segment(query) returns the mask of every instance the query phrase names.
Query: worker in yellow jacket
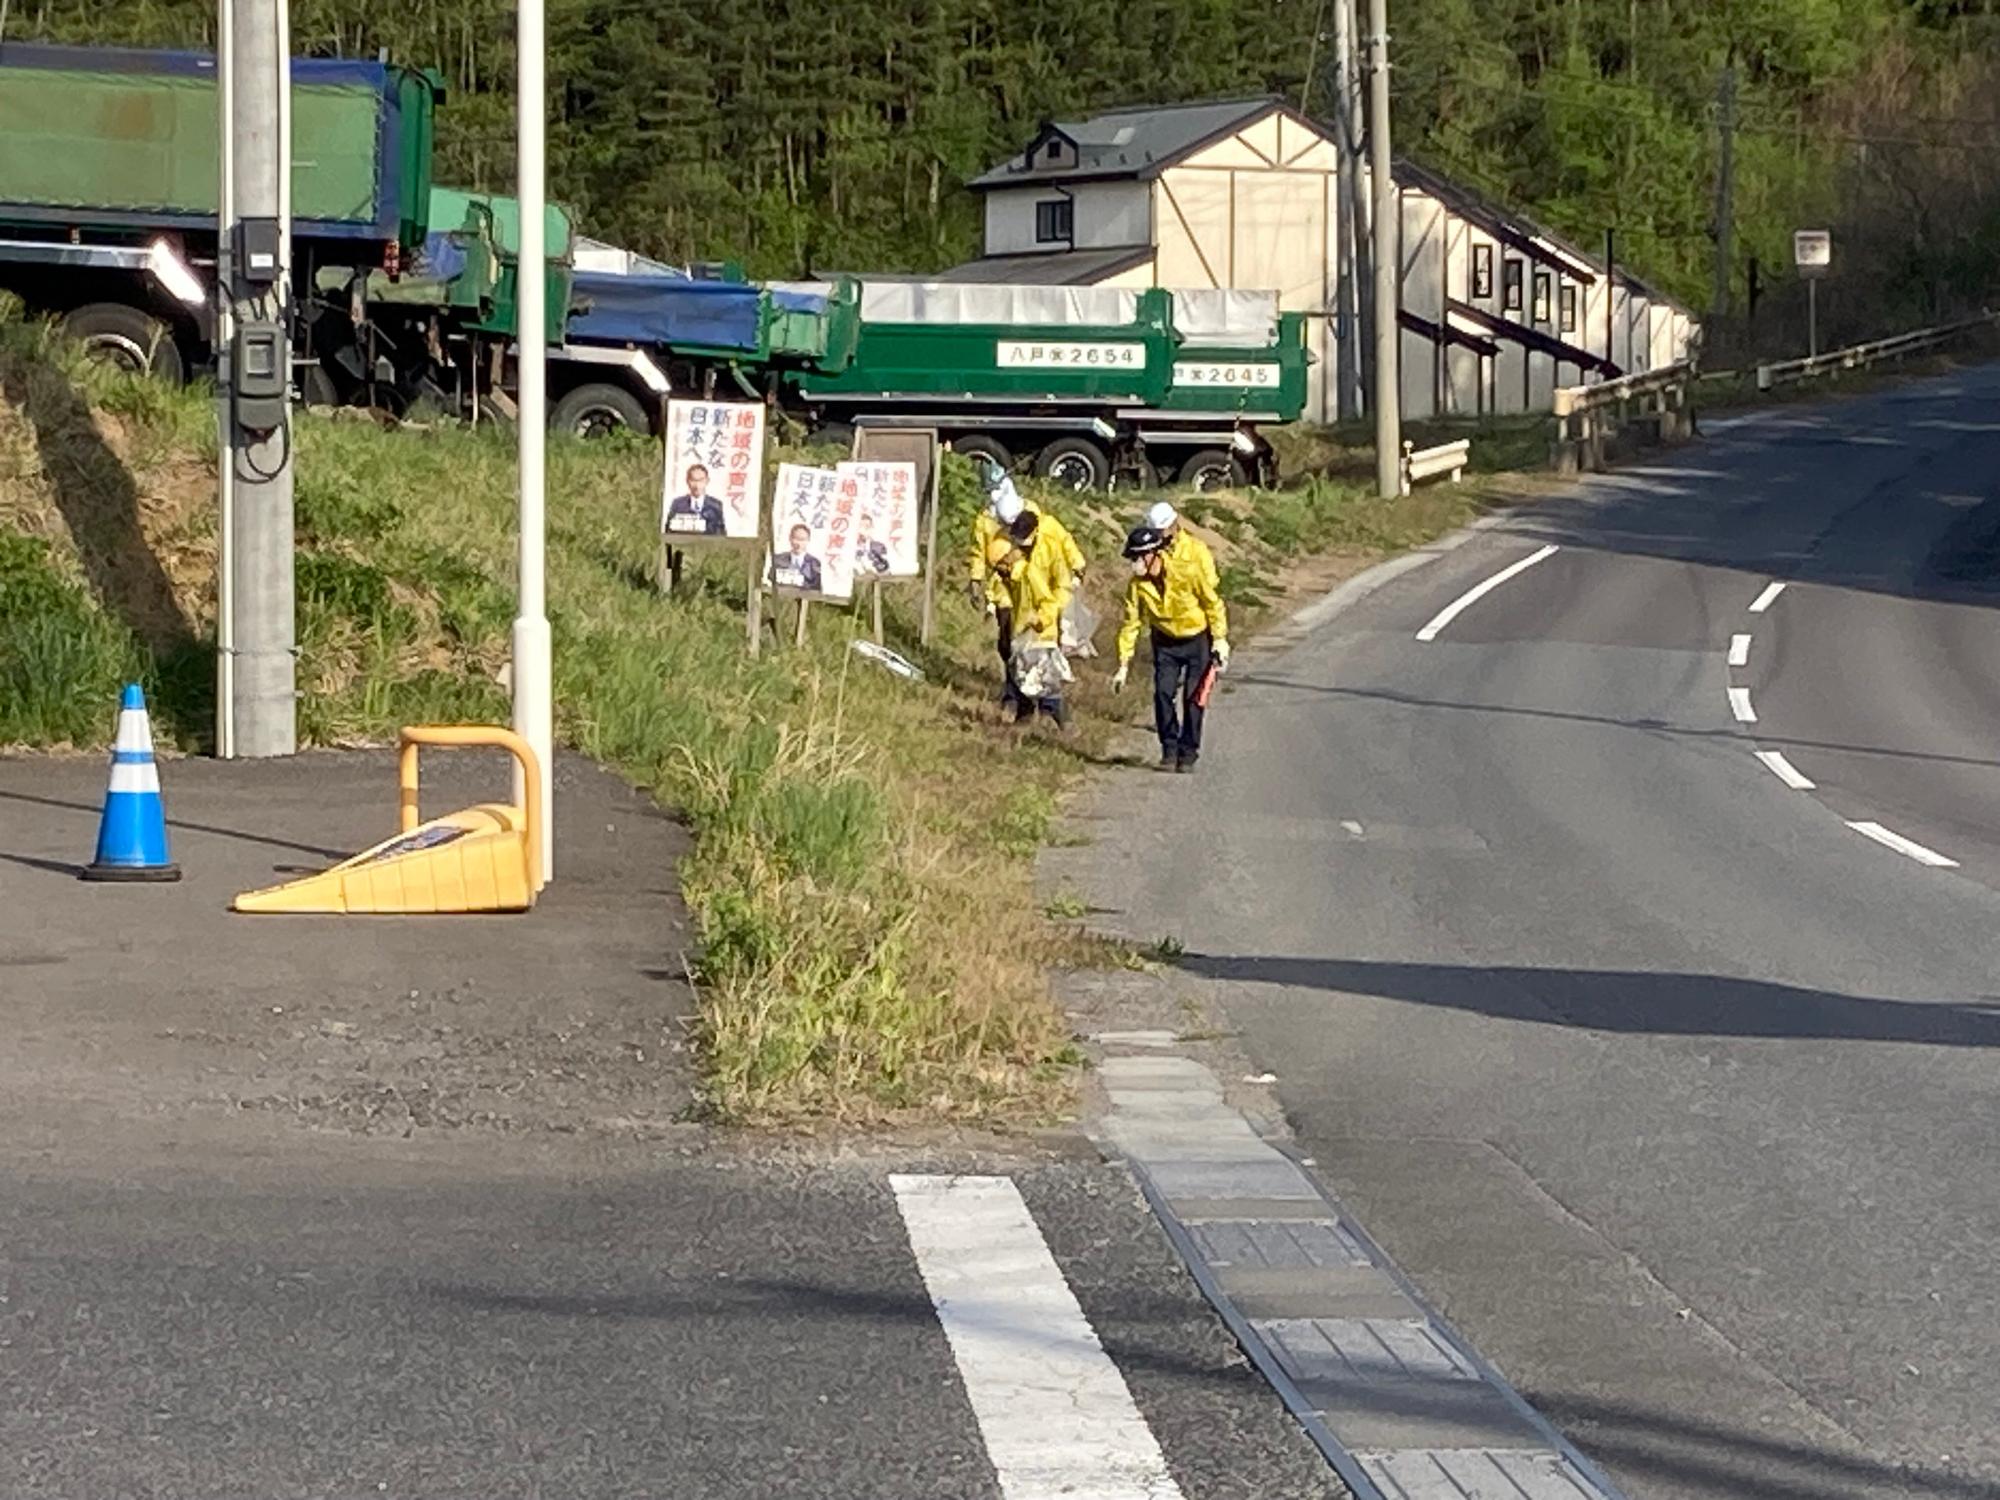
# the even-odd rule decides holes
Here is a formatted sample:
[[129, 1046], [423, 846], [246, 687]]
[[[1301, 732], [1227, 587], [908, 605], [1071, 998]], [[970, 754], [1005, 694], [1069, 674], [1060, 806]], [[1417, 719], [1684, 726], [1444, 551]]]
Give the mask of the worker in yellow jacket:
[[988, 550], [995, 539], [1005, 536], [1020, 516], [1030, 514], [1040, 517], [1049, 542], [1069, 572], [1072, 589], [1084, 570], [1085, 560], [1071, 533], [1054, 517], [1019, 495], [1011, 479], [998, 464], [986, 459], [982, 465], [990, 503], [973, 517], [968, 565], [968, 592], [976, 608], [983, 604], [996, 622], [996, 648], [1007, 674], [1002, 693], [1002, 703], [1014, 703], [1015, 696], [1010, 668], [1013, 657], [1013, 609], [1009, 583], [994, 572], [988, 560]]
[[1111, 683], [1114, 691], [1124, 690], [1141, 631], [1150, 633], [1153, 657], [1155, 726], [1161, 744], [1160, 769], [1191, 773], [1199, 759], [1205, 710], [1199, 691], [1212, 661], [1219, 670], [1229, 658], [1228, 622], [1214, 557], [1207, 545], [1180, 527], [1171, 507], [1161, 504], [1128, 535], [1123, 554], [1133, 562], [1134, 575], [1126, 588], [1124, 620], [1117, 640], [1118, 666]]
[[1074, 593], [1075, 578], [1061, 539], [1048, 516], [1024, 509], [1006, 530], [989, 541], [986, 561], [993, 576], [1005, 582], [1013, 626], [1008, 679], [1015, 689], [1015, 721], [1030, 719], [1038, 709], [1066, 728], [1071, 715], [1061, 687], [1073, 677], [1061, 652], [1061, 621]]

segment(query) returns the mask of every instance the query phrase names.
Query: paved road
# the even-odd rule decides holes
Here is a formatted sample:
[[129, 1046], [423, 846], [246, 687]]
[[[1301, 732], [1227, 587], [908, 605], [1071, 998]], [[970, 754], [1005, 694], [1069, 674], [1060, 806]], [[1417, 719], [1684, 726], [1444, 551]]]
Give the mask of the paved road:
[[[685, 920], [672, 876], [685, 836], [629, 787], [578, 759], [558, 762], [559, 879], [529, 916], [401, 920], [230, 916], [230, 894], [365, 845], [393, 826], [393, 780], [388, 756], [315, 754], [272, 765], [174, 761], [162, 770], [180, 885], [81, 885], [106, 780], [103, 760], [0, 759], [0, 1493], [51, 1500], [305, 1500], [318, 1497], [610, 1500], [999, 1500], [999, 1474], [1037, 1465], [1105, 1500], [1334, 1500], [1333, 1474], [1201, 1297], [1128, 1175], [1076, 1143], [1038, 1151], [1013, 1142], [903, 1155], [740, 1139], [687, 1124]], [[968, 1171], [998, 1233], [968, 1246], [949, 1239], [919, 1256], [895, 1173], [929, 1182]], [[426, 808], [490, 797], [498, 767], [444, 756], [425, 768]], [[935, 1304], [933, 1280], [951, 1291], [961, 1352]]]
[[[2000, 368], [1757, 421], [1528, 513], [1385, 585], [1300, 644], [1239, 663], [1198, 788], [1153, 785], [1171, 804], [1126, 837], [1118, 905], [1186, 945], [1185, 970], [1213, 981], [1329, 1182], [1458, 1326], [1638, 1498], [2000, 1495], [2000, 1179], [1992, 1169], [2000, 1112], [2000, 618], [1993, 612], [2000, 501]], [[1211, 879], [1192, 887], [1162, 854], [1169, 845], [1222, 851]], [[1555, 546], [1421, 641], [1417, 634], [1476, 584]], [[1755, 751], [1784, 755], [1789, 782]]]

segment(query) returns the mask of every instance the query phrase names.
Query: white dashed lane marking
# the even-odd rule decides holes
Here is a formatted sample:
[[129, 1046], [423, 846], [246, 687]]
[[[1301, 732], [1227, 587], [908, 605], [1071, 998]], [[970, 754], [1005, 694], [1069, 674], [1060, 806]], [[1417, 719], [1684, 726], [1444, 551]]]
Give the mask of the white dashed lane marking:
[[1908, 857], [1923, 865], [1934, 868], [1958, 868], [1958, 862], [1892, 831], [1875, 821], [1850, 821], [1847, 826], [1872, 840]]
[[1788, 586], [1782, 582], [1771, 582], [1756, 598], [1749, 607], [1749, 612], [1760, 614], [1766, 612]]

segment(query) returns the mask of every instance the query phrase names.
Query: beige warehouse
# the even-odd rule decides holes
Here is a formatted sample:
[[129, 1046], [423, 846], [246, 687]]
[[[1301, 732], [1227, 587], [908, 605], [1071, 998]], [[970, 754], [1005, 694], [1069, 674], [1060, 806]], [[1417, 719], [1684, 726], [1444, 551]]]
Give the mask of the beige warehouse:
[[[972, 180], [984, 199], [984, 255], [945, 274], [945, 280], [1132, 287], [1227, 288], [1276, 292], [1282, 309], [1305, 314], [1314, 365], [1306, 417], [1323, 422], [1335, 419], [1339, 210], [1337, 148], [1330, 135], [1277, 99], [1260, 98], [1114, 110], [1081, 122], [1047, 123], [1021, 155]], [[1547, 409], [1554, 388], [1685, 359], [1697, 328], [1686, 310], [1619, 272], [1608, 289], [1599, 263], [1522, 218], [1416, 166], [1397, 164], [1401, 255], [1401, 384], [1406, 417]]]

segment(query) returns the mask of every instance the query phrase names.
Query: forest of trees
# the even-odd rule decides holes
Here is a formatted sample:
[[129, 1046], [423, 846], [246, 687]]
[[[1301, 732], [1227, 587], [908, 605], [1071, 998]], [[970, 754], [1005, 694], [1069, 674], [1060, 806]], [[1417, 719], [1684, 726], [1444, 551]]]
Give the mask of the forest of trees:
[[[1740, 312], [1755, 256], [1774, 310], [1791, 294], [1790, 230], [1823, 223], [1837, 231], [1839, 279], [1827, 298], [1834, 329], [1884, 325], [1988, 298], [2000, 276], [2000, 24], [1994, 0], [1390, 0], [1397, 147], [1593, 246], [1615, 225], [1627, 262], [1700, 310], [1710, 305], [1719, 89], [1726, 69], [1736, 78], [1736, 250], [1730, 283]], [[1021, 147], [1039, 122], [1115, 104], [1270, 91], [1322, 114], [1332, 95], [1329, 0], [846, 0], [828, 7], [732, 0], [548, 0], [551, 192], [576, 208], [593, 234], [673, 259], [740, 259], [756, 274], [939, 268], [978, 252], [977, 205], [962, 180]], [[504, 190], [511, 182], [513, 7], [509, 0], [292, 0], [296, 50], [392, 57], [440, 69], [453, 92], [442, 129], [446, 175], [472, 186]], [[11, 0], [8, 39], [207, 46], [214, 26], [214, 0]]]

